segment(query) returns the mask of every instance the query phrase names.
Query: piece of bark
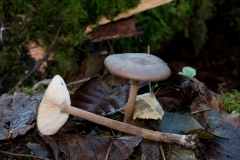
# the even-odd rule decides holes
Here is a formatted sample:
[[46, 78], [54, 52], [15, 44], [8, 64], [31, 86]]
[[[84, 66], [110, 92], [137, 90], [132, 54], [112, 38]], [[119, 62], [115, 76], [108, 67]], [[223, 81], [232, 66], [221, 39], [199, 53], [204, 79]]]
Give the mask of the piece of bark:
[[[131, 9], [125, 13], [122, 13], [117, 16], [112, 20], [115, 21], [116, 21], [120, 19], [126, 18], [144, 11], [150, 9], [160, 6], [167, 3], [171, 2], [173, 0], [141, 0], [139, 4], [136, 8]], [[111, 20], [106, 18], [107, 17], [103, 17], [99, 22], [98, 24], [91, 25], [86, 28], [85, 33], [90, 33], [93, 29], [94, 28], [99, 25], [103, 25], [111, 22]]]
[[110, 23], [99, 27], [99, 29], [90, 33], [89, 33], [88, 37], [91, 43], [92, 42], [98, 42], [110, 39], [117, 39], [129, 37], [140, 35], [143, 32], [139, 32], [136, 30], [135, 23], [136, 22], [134, 17], [133, 16], [131, 17], [126, 19], [122, 19], [116, 22]]

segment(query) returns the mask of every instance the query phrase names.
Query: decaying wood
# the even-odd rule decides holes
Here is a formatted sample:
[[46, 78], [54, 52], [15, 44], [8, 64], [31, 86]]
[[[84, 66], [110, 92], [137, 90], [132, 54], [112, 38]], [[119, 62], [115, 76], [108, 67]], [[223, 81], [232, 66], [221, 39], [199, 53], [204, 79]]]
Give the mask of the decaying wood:
[[96, 32], [94, 31], [88, 34], [88, 39], [89, 37], [90, 42], [98, 42], [110, 39], [117, 39], [129, 37], [136, 36], [142, 34], [142, 33], [137, 31], [135, 25], [135, 19], [132, 15], [132, 17], [126, 19], [122, 19], [116, 22], [110, 23], [99, 27]]
[[[116, 21], [120, 19], [127, 18], [144, 11], [150, 9], [160, 6], [167, 3], [171, 2], [173, 0], [141, 0], [139, 5], [136, 8], [132, 9], [131, 9], [125, 13], [122, 13], [117, 16], [112, 20], [115, 21]], [[110, 20], [105, 17], [103, 17], [99, 22], [99, 23], [95, 25], [91, 25], [87, 27], [85, 31], [86, 33], [90, 33], [95, 27], [99, 25], [103, 25], [111, 22], [111, 20]]]

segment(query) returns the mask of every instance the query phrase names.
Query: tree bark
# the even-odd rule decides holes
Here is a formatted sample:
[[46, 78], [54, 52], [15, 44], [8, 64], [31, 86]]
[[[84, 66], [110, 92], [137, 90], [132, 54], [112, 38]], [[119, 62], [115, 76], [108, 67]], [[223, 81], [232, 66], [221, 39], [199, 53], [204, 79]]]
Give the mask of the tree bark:
[[[133, 15], [137, 14], [146, 10], [154, 8], [170, 2], [173, 0], [141, 0], [139, 5], [135, 8], [131, 9], [125, 13], [122, 13], [117, 16], [112, 20], [115, 21], [116, 21], [120, 19], [127, 18]], [[98, 24], [91, 25], [87, 27], [85, 31], [86, 33], [90, 33], [95, 27], [99, 25], [103, 25], [111, 22], [111, 20], [110, 20], [105, 17], [103, 17], [99, 22]]]

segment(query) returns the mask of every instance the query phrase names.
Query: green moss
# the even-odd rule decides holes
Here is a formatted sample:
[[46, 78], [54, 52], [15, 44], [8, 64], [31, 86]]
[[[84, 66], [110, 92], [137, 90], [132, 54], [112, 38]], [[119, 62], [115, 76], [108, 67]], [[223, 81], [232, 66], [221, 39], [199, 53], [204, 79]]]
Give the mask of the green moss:
[[31, 95], [42, 94], [45, 92], [45, 89], [41, 87], [40, 89], [36, 90], [34, 90], [30, 87], [21, 86], [20, 89], [21, 92]]
[[18, 154], [29, 155], [31, 154], [31, 149], [26, 147], [26, 149], [19, 151]]
[[[64, 21], [63, 26], [59, 35], [60, 39], [55, 44], [52, 50], [54, 53], [54, 61], [50, 62], [46, 71], [46, 75], [51, 79], [54, 74], [58, 74], [65, 78], [68, 71], [73, 68], [76, 68], [78, 59], [79, 59], [78, 54], [76, 54], [76, 50], [82, 49], [83, 42], [87, 40], [87, 36], [84, 32], [86, 26], [93, 24], [97, 24], [100, 19], [104, 16], [110, 18], [110, 19], [118, 14], [136, 6], [139, 2], [139, 0], [131, 0], [133, 1], [123, 0], [114, 1], [106, 0], [93, 0], [89, 1], [83, 0], [64, 0], [60, 1], [38, 0], [37, 1], [31, 0], [27, 1], [21, 0], [2, 0], [0, 3], [0, 28], [2, 24], [5, 29], [3, 32], [3, 40], [0, 46], [0, 78], [5, 76], [7, 80], [0, 84], [0, 88], [5, 92], [16, 84], [21, 78], [25, 76], [25, 71], [31, 70], [35, 64], [35, 63], [27, 53], [25, 46], [30, 40], [40, 40], [47, 49], [52, 42], [61, 23]], [[30, 83], [39, 78], [41, 73], [31, 75]]]
[[150, 10], [141, 13], [136, 15], [137, 23], [138, 26], [143, 26], [145, 27], [143, 35], [140, 38], [136, 37], [125, 39], [120, 40], [115, 45], [119, 49], [123, 48], [125, 51], [123, 52], [143, 52], [147, 50], [147, 47], [149, 44], [152, 50], [158, 49], [161, 47], [161, 43], [165, 43], [173, 38], [174, 35], [180, 34], [184, 35], [189, 38], [191, 42], [196, 54], [202, 49], [204, 44], [207, 37], [207, 32], [206, 21], [213, 16], [213, 10], [214, 6], [210, 0], [193, 1], [187, 0], [178, 0]]
[[108, 137], [112, 136], [112, 134], [111, 130], [106, 128], [107, 127], [103, 127], [103, 128], [99, 126], [96, 130], [97, 133], [99, 137]]
[[240, 110], [240, 92], [238, 92], [238, 91], [234, 89], [231, 93], [221, 93], [221, 98], [223, 102], [225, 109], [229, 112], [235, 111], [239, 112]]
[[116, 120], [122, 122], [124, 118], [124, 115], [119, 112], [114, 114], [108, 117], [111, 119]]

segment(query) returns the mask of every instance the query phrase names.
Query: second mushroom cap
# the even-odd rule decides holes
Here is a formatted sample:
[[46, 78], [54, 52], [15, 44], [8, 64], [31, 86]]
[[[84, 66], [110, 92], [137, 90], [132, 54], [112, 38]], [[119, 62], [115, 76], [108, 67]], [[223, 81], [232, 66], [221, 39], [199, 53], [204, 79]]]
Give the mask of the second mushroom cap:
[[116, 54], [108, 56], [104, 61], [104, 63], [107, 69], [114, 75], [128, 79], [140, 81], [151, 82], [164, 80], [168, 78], [171, 74], [171, 71], [167, 64], [162, 60], [156, 56], [144, 53], [126, 53], [122, 54]]

